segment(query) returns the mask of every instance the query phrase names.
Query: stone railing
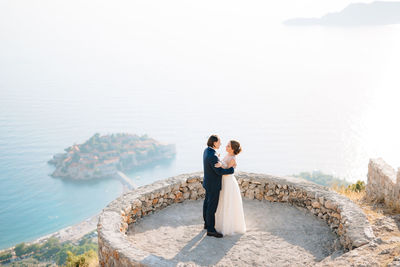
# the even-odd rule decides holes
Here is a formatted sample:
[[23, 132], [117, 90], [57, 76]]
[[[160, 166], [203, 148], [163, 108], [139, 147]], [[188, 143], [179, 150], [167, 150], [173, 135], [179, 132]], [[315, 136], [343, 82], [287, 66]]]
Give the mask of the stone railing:
[[372, 201], [383, 202], [389, 207], [395, 208], [400, 210], [400, 167], [396, 175], [396, 171], [382, 159], [378, 158], [379, 159], [370, 159], [368, 167], [368, 182], [366, 187], [367, 195], [368, 199]]
[[[127, 193], [110, 203], [102, 212], [99, 219], [98, 227], [99, 261], [101, 266], [124, 266], [169, 265], [165, 260], [152, 254], [134, 247], [127, 238], [126, 233], [129, 225], [134, 223], [141, 218], [174, 203], [178, 203], [187, 200], [195, 200], [204, 198], [205, 191], [202, 186], [203, 173], [185, 174], [159, 181], [139, 188]], [[257, 200], [265, 200], [275, 202], [285, 202], [305, 208], [326, 222], [339, 237], [340, 242], [347, 251], [368, 243], [374, 236], [366, 217], [359, 207], [348, 199], [326, 188], [298, 178], [273, 176], [269, 175], [240, 172], [234, 175], [238, 180], [242, 194], [245, 198]]]

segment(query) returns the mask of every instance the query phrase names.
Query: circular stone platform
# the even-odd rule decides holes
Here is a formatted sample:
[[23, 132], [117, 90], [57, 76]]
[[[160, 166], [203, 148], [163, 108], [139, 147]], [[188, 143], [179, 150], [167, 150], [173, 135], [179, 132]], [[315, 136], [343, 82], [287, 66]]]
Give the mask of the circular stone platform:
[[359, 207], [348, 199], [326, 188], [307, 181], [291, 177], [280, 177], [263, 174], [239, 172], [235, 173], [243, 198], [248, 230], [247, 234], [219, 239], [207, 237], [202, 229], [202, 208], [201, 203], [206, 191], [202, 186], [203, 178], [202, 173], [183, 174], [153, 183], [128, 192], [110, 203], [101, 213], [98, 224], [99, 262], [100, 266], [130, 266], [225, 265], [231, 266], [242, 265], [286, 266], [293, 265], [312, 265], [332, 253], [335, 247], [343, 247], [345, 252], [369, 243], [374, 237], [371, 227], [365, 215]]
[[220, 239], [208, 237], [203, 229], [202, 208], [203, 201], [196, 200], [172, 205], [158, 212], [145, 217], [129, 227], [127, 234], [129, 239], [135, 247], [151, 253], [155, 256], [160, 258], [160, 265], [183, 266], [207, 266], [211, 265], [220, 266], [282, 266], [295, 265], [310, 266], [330, 255], [335, 251], [334, 247], [340, 242], [337, 237], [323, 220], [316, 218], [305, 209], [301, 209], [282, 203], [272, 203], [268, 201], [260, 201], [243, 200], [247, 232], [243, 235], [226, 236]]

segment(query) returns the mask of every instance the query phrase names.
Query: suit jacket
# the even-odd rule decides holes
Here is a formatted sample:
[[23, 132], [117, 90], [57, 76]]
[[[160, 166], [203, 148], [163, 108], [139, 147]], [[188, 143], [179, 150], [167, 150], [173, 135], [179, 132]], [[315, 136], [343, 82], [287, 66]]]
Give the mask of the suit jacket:
[[217, 191], [221, 190], [221, 187], [222, 175], [233, 174], [234, 172], [234, 168], [232, 167], [228, 169], [218, 168], [217, 169], [214, 165], [218, 162], [218, 158], [215, 150], [209, 147], [207, 147], [204, 151], [203, 155], [203, 159], [204, 177], [203, 186], [206, 190], [211, 191]]

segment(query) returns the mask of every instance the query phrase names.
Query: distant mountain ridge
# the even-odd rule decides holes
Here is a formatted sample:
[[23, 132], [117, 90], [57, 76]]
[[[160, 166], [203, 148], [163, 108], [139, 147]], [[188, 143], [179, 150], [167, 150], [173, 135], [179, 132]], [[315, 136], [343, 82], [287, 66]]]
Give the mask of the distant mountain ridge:
[[296, 18], [287, 20], [283, 22], [285, 25], [292, 26], [306, 26], [313, 25], [336, 26], [374, 26], [383, 25], [400, 24], [400, 2], [376, 1], [371, 3], [359, 3], [351, 4], [339, 12], [333, 13], [329, 13], [319, 18]]

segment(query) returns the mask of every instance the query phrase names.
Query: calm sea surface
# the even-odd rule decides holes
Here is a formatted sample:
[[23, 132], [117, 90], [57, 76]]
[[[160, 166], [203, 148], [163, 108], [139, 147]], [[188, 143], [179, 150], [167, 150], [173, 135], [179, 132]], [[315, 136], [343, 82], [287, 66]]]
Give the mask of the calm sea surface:
[[160, 141], [177, 144], [177, 158], [171, 163], [127, 174], [139, 185], [182, 173], [202, 170], [202, 153], [208, 136], [212, 133], [220, 134], [224, 146], [232, 137], [242, 142], [243, 152], [238, 158], [239, 170], [284, 175], [317, 169], [351, 181], [366, 179], [368, 158], [382, 157], [395, 168], [400, 165], [399, 89], [400, 25], [350, 28], [322, 27], [285, 27], [281, 21], [295, 17], [318, 17], [332, 11], [339, 11], [352, 1], [336, 1], [329, 4], [313, 0], [304, 5], [289, 0], [267, 3], [263, 1], [211, 1], [192, 3], [185, 1], [116, 1], [111, 2], [93, 1], [41, 2], [16, 0], [0, 2], [0, 249], [24, 241], [28, 241], [81, 221], [97, 213], [122, 192], [121, 183], [113, 180], [79, 183], [63, 181], [49, 176], [54, 168], [46, 163], [55, 154], [74, 143], [82, 143], [97, 132], [104, 134], [122, 132], [146, 134]]

